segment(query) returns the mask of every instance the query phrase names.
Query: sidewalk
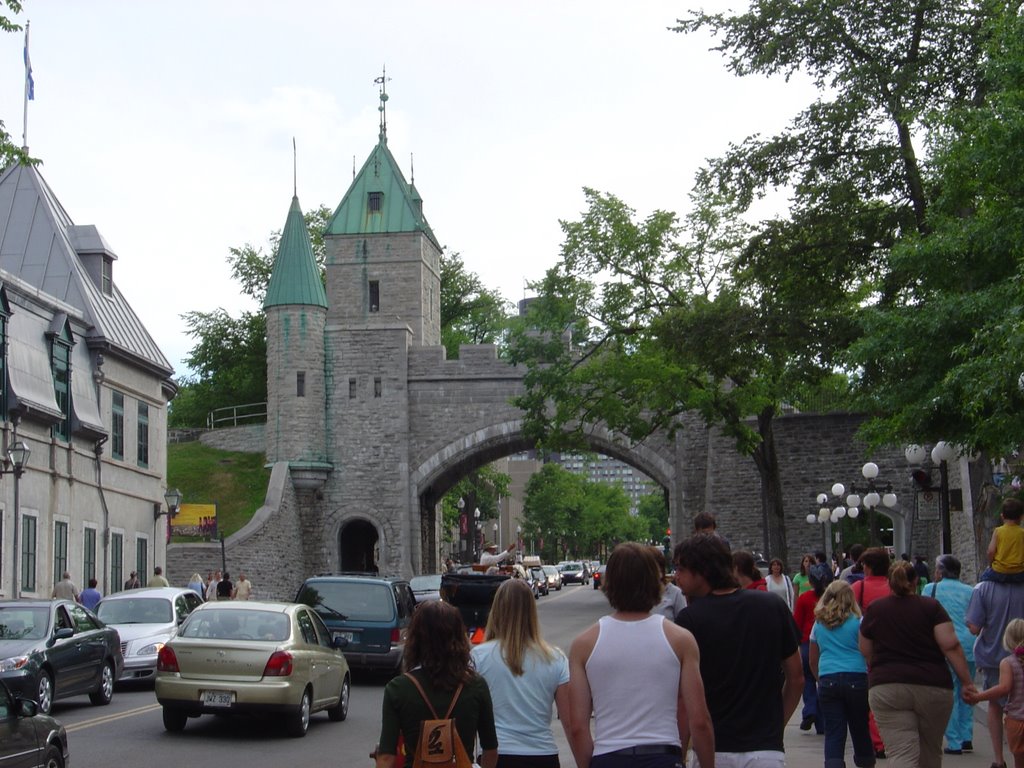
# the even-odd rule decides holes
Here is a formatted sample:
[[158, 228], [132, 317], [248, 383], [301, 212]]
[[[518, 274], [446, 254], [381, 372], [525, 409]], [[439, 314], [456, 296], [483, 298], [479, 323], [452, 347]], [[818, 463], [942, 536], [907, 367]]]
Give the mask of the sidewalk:
[[[818, 735], [812, 730], [806, 732], [799, 730], [800, 716], [799, 707], [785, 730], [786, 768], [822, 768], [824, 760], [823, 749], [824, 737]], [[984, 705], [976, 705], [975, 710], [973, 752], [960, 755], [943, 755], [943, 766], [951, 768], [989, 768], [993, 761], [992, 747], [986, 722], [986, 709]], [[854, 767], [852, 749], [848, 740], [847, 744], [846, 765], [850, 768]], [[887, 760], [878, 760], [876, 764], [877, 768], [885, 768]], [[1009, 760], [1012, 767], [1012, 757], [1008, 751], [1004, 749], [1004, 759]]]

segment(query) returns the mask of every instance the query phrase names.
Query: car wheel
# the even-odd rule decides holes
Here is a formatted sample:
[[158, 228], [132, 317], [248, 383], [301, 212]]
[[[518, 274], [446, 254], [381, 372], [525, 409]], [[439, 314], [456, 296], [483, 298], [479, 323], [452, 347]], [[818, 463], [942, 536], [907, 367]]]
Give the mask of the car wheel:
[[109, 662], [105, 662], [101, 674], [99, 686], [96, 691], [90, 693], [90, 700], [93, 705], [109, 705], [112, 699], [114, 684], [114, 671], [113, 667]]
[[43, 765], [46, 768], [65, 768], [65, 764], [62, 752], [56, 745], [51, 744], [46, 748]]
[[182, 732], [186, 726], [188, 718], [186, 711], [178, 708], [164, 706], [162, 710], [162, 716], [165, 729], [169, 732]]
[[347, 717], [350, 697], [351, 685], [349, 676], [347, 674], [343, 681], [338, 703], [336, 706], [327, 710], [328, 715], [330, 720], [335, 722], [344, 721]]
[[37, 694], [38, 712], [41, 714], [49, 715], [52, 709], [54, 689], [52, 676], [44, 669], [40, 674], [37, 684]]
[[311, 712], [311, 698], [309, 690], [307, 688], [303, 693], [302, 698], [297, 708], [287, 716], [286, 725], [289, 735], [293, 737], [304, 737], [308, 729]]

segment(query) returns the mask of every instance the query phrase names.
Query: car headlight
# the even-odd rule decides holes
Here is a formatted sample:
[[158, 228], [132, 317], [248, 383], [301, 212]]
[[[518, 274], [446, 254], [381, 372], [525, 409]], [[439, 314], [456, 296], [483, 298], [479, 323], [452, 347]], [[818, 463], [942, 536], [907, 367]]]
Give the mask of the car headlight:
[[21, 655], [0, 660], [0, 673], [15, 671], [23, 668], [29, 661], [29, 655]]
[[149, 644], [141, 648], [135, 652], [135, 656], [148, 656], [157, 655], [164, 646], [166, 641], [161, 640]]

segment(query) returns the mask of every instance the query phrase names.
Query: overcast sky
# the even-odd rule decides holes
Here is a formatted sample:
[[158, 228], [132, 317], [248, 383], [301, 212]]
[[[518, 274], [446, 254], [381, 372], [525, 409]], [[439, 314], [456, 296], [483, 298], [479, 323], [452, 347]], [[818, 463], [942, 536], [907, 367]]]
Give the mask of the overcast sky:
[[[119, 256], [113, 276], [180, 375], [191, 343], [180, 314], [223, 307], [233, 314], [251, 306], [231, 280], [225, 259], [231, 246], [265, 245], [270, 232], [283, 227], [293, 186], [292, 136], [298, 144], [298, 196], [304, 209], [338, 205], [352, 179], [353, 158], [360, 167], [378, 139], [377, 77], [388, 67], [388, 145], [409, 179], [411, 153], [426, 216], [441, 244], [461, 254], [467, 267], [513, 302], [523, 297], [525, 281], [538, 279], [559, 258], [561, 219], [575, 219], [584, 208], [582, 186], [616, 194], [644, 215], [657, 208], [684, 212], [694, 173], [703, 162], [750, 133], [779, 131], [814, 95], [805, 83], [730, 76], [707, 36], [684, 36], [667, 29], [691, 7], [724, 8], [728, 3], [615, 0], [541, 1], [451, 0], [377, 2], [225, 0], [26, 0], [18, 22], [30, 21], [35, 100], [29, 103], [28, 146], [43, 163], [41, 171], [75, 223], [96, 225]], [[0, 116], [16, 143], [22, 142], [23, 34], [2, 34], [0, 40]]]

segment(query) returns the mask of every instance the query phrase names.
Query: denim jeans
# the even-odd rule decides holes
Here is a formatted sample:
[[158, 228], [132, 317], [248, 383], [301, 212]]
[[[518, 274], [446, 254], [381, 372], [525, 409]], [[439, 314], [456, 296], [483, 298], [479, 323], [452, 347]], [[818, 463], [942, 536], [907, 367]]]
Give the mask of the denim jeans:
[[854, 764], [862, 768], [869, 768], [875, 764], [875, 752], [868, 729], [868, 678], [866, 673], [837, 673], [824, 675], [819, 679], [818, 702], [825, 721], [824, 768], [843, 768], [847, 729], [849, 730], [854, 752]]
[[809, 642], [803, 642], [800, 646], [804, 677], [802, 718], [815, 717], [815, 731], [820, 734], [824, 732], [823, 721], [824, 717], [819, 707], [817, 688], [814, 677], [809, 665]]

